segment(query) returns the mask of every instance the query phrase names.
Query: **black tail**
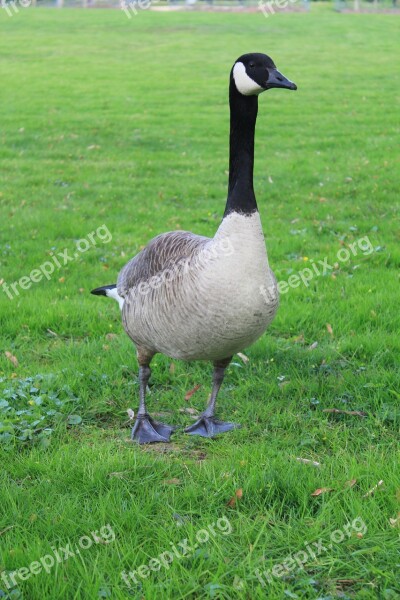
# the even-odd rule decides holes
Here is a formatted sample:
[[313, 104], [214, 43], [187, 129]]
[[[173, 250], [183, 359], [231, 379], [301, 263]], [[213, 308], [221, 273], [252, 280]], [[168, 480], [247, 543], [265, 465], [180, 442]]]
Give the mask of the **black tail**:
[[116, 284], [111, 284], [109, 285], [103, 286], [95, 289], [90, 292], [92, 294], [96, 295], [100, 295], [107, 296], [106, 291], [107, 290], [114, 289], [117, 287]]

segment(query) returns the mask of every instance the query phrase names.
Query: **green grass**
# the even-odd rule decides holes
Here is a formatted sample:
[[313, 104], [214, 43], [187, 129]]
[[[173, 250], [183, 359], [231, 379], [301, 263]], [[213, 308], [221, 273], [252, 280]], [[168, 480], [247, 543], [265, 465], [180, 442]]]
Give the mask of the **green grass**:
[[[12, 300], [0, 289], [0, 433], [1, 439], [0, 572], [13, 572], [68, 544], [75, 549], [80, 538], [109, 524], [116, 538], [109, 544], [101, 542], [49, 570], [23, 580], [9, 597], [29, 599], [162, 598], [324, 598], [391, 599], [400, 597], [396, 571], [398, 531], [389, 522], [397, 516], [400, 490], [398, 467], [399, 383], [399, 164], [395, 149], [399, 131], [398, 18], [381, 15], [338, 15], [328, 8], [305, 14], [277, 15], [266, 19], [260, 14], [141, 14], [129, 21], [121, 11], [22, 10], [11, 19], [1, 10], [0, 201], [0, 278], [10, 285], [50, 259], [50, 251], [74, 253], [75, 243], [104, 224], [113, 236], [109, 243], [101, 242]], [[137, 408], [137, 366], [134, 349], [122, 329], [117, 304], [89, 295], [91, 288], [113, 282], [122, 266], [156, 233], [179, 228], [213, 236], [222, 215], [226, 191], [228, 130], [227, 83], [232, 60], [245, 51], [266, 51], [299, 87], [297, 94], [274, 90], [261, 97], [256, 145], [255, 185], [272, 267], [281, 281], [326, 256], [335, 271], [282, 294], [280, 310], [268, 333], [247, 351], [248, 365], [235, 358], [220, 396], [219, 414], [242, 423], [243, 428], [211, 441], [176, 434], [169, 446], [136, 447], [130, 444], [126, 408]], [[159, 355], [154, 361], [150, 410], [181, 426], [193, 421], [181, 408], [203, 409], [211, 384], [209, 365], [183, 364]], [[308, 560], [303, 570], [293, 569], [262, 587], [254, 571], [267, 572], [320, 538], [327, 547], [335, 529], [345, 539]], [[127, 587], [120, 571], [136, 570], [186, 538], [199, 549]], [[337, 252], [367, 235], [375, 251], [337, 262]], [[366, 417], [323, 412], [331, 408], [366, 412]], [[195, 535], [215, 524], [208, 542], [199, 543]], [[183, 396], [197, 384], [203, 385], [188, 403]], [[320, 462], [320, 468], [298, 462], [296, 456]], [[310, 494], [320, 486], [334, 489], [315, 498]], [[371, 496], [363, 496], [381, 480], [385, 481]], [[239, 488], [243, 496], [226, 506]]]

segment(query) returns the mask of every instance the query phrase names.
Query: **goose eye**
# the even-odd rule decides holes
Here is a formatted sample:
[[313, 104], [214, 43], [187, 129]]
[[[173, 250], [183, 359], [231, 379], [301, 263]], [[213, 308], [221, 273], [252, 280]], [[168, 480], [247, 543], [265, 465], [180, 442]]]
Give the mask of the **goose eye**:
[[249, 65], [250, 68], [254, 68], [255, 67], [255, 63], [254, 62], [250, 62]]

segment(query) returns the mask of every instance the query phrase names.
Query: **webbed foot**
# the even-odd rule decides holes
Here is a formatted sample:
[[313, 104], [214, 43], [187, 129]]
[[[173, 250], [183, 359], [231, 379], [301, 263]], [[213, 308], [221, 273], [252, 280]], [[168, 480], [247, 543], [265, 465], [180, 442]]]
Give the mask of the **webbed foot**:
[[148, 413], [137, 417], [136, 421], [132, 429], [131, 439], [141, 444], [160, 442], [170, 442], [170, 437], [175, 428], [175, 427], [153, 420]]
[[194, 424], [188, 427], [184, 431], [191, 435], [199, 435], [203, 437], [211, 438], [218, 434], [226, 432], [236, 428], [240, 427], [240, 425], [233, 423], [220, 421], [212, 417], [201, 416]]

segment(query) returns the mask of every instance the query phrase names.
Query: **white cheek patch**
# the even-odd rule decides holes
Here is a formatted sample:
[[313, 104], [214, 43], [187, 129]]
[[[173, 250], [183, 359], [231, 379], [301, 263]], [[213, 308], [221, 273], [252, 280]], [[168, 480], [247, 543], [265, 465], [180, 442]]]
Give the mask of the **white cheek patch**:
[[265, 90], [247, 75], [245, 66], [242, 62], [238, 62], [234, 65], [233, 72], [233, 76], [237, 90], [243, 95], [249, 96], [252, 95], [256, 95]]

